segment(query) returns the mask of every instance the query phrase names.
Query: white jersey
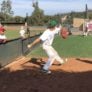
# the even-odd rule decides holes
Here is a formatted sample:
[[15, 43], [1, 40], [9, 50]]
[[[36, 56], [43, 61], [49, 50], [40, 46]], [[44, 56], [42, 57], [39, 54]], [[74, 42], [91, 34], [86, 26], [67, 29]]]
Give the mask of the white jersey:
[[58, 34], [60, 29], [61, 28], [55, 28], [55, 30], [51, 31], [52, 30], [48, 29], [40, 36], [41, 42], [42, 40], [43, 45], [52, 45], [55, 35], [56, 34]]
[[25, 30], [20, 30], [20, 34], [25, 34]]
[[0, 39], [3, 39], [1, 40], [6, 39], [7, 39], [5, 35], [0, 35]]
[[25, 35], [25, 30], [21, 29], [23, 30], [20, 30], [20, 36], [24, 37]]

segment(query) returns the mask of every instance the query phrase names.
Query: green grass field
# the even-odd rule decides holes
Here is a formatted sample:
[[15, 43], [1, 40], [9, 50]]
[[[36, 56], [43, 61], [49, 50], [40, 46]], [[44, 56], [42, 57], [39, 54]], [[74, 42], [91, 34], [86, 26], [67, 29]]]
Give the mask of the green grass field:
[[[60, 56], [65, 57], [92, 57], [92, 44], [91, 39], [92, 41], [92, 36], [82, 37], [84, 36], [70, 36], [66, 39], [65, 40], [57, 36], [54, 41], [53, 46], [57, 51], [58, 52]], [[46, 55], [43, 50], [41, 46], [41, 44], [37, 49], [36, 47], [33, 51], [32, 50], [28, 56], [33, 56], [31, 57], [38, 56], [46, 56]], [[20, 37], [19, 35], [19, 31], [6, 31], [5, 33], [8, 39], [14, 39]]]
[[5, 34], [7, 38], [7, 39], [11, 40], [9, 39], [14, 39], [20, 37], [19, 32], [19, 31], [14, 30], [10, 30], [9, 32], [9, 30], [5, 32]]
[[[90, 57], [91, 59], [92, 55], [92, 43], [91, 39], [92, 41], [92, 36], [82, 37], [84, 36], [70, 36], [66, 39], [63, 39], [59, 37], [56, 37], [55, 41], [54, 39], [53, 47], [56, 49], [60, 56], [65, 57]], [[34, 50], [30, 52], [28, 56], [33, 56], [31, 57], [38, 56], [44, 56], [42, 57], [46, 56], [46, 55], [42, 49], [42, 48], [40, 45], [39, 47], [34, 49]]]
[[[9, 40], [12, 39], [19, 38], [20, 37], [19, 30], [7, 30], [5, 33], [5, 34], [8, 40], [9, 38]], [[38, 34], [42, 32], [41, 31], [33, 30], [30, 31], [30, 36], [33, 36]]]

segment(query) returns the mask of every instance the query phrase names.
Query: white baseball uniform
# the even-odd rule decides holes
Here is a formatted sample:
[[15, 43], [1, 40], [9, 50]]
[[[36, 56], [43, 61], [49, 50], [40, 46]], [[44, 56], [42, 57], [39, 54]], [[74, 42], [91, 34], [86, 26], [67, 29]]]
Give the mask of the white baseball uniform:
[[0, 39], [3, 39], [1, 40], [6, 39], [8, 38], [4, 35], [0, 35]]
[[20, 32], [19, 32], [21, 37], [25, 38], [25, 31], [23, 26], [21, 26], [21, 28]]
[[40, 37], [40, 38], [42, 42], [42, 46], [45, 51], [47, 54], [49, 58], [48, 59], [48, 60], [44, 66], [43, 69], [48, 70], [54, 61], [55, 60], [60, 62], [60, 64], [64, 63], [63, 59], [61, 59], [57, 52], [52, 46], [53, 41], [56, 34], [58, 34], [60, 29], [62, 28], [60, 26], [59, 28], [55, 28], [52, 32], [50, 29], [47, 29]]

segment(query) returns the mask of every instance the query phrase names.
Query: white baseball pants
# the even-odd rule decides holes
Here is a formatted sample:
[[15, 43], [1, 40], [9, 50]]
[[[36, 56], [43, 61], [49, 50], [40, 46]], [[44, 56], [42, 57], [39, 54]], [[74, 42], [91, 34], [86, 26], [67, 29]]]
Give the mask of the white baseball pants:
[[48, 70], [55, 60], [59, 62], [60, 64], [64, 63], [63, 59], [61, 59], [57, 52], [52, 46], [44, 45], [43, 44], [43, 49], [44, 49], [48, 56], [49, 57], [47, 62], [46, 63], [43, 67], [43, 69]]

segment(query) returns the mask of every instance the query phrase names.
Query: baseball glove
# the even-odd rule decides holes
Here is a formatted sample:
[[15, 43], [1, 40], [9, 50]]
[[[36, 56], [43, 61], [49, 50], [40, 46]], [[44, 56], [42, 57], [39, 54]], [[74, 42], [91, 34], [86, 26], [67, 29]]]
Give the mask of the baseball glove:
[[66, 39], [68, 37], [69, 33], [68, 29], [64, 27], [63, 27], [60, 32], [60, 36], [64, 39]]

